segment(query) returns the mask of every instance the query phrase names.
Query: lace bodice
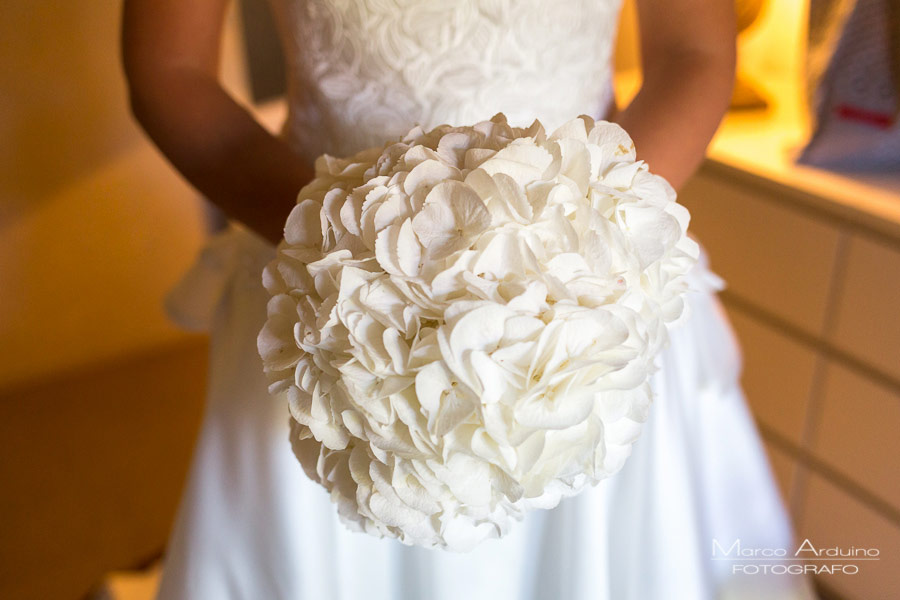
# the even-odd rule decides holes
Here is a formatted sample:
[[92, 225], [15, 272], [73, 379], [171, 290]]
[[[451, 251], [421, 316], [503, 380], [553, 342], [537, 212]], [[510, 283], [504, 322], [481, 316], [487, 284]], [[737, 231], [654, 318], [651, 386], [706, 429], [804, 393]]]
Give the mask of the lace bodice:
[[287, 53], [289, 114], [284, 133], [292, 145], [311, 160], [325, 152], [341, 157], [405, 133], [417, 123], [428, 129], [440, 124], [469, 125], [503, 111], [513, 125], [526, 126], [538, 117], [548, 130], [582, 113], [601, 119], [611, 102], [610, 62], [620, 0], [271, 0]]

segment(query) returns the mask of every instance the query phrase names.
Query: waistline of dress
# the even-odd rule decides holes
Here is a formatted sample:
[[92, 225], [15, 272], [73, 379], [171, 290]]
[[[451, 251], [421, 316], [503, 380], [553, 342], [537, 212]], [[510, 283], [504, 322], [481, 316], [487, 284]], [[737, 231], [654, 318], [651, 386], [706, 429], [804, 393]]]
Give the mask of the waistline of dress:
[[275, 247], [265, 240], [245, 227], [235, 222], [230, 222], [226, 228], [210, 237], [189, 269], [167, 295], [164, 303], [167, 316], [182, 328], [193, 331], [209, 331], [216, 308], [227, 288], [240, 281], [261, 286], [263, 268], [275, 257]]

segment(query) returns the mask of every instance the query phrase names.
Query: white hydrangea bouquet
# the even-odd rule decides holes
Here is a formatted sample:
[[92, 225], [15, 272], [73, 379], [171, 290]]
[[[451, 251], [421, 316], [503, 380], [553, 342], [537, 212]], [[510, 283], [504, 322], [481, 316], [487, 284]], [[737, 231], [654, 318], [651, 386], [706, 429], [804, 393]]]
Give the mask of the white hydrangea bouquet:
[[503, 113], [470, 127], [414, 128], [401, 140], [342, 159], [323, 154], [316, 162], [316, 178], [301, 190], [274, 261], [264, 270], [264, 284], [272, 297], [258, 343], [272, 393], [289, 401], [293, 448], [307, 474], [327, 489], [342, 519], [352, 529], [398, 538], [402, 543], [465, 551], [487, 538], [503, 536], [530, 509], [547, 508], [620, 470], [647, 416], [652, 394], [649, 382], [657, 354], [668, 342], [668, 330], [686, 317], [687, 272], [697, 260], [699, 248], [686, 234], [689, 216], [669, 184], [636, 159], [632, 140], [620, 126], [581, 115], [547, 135], [538, 120], [526, 129], [509, 126]]

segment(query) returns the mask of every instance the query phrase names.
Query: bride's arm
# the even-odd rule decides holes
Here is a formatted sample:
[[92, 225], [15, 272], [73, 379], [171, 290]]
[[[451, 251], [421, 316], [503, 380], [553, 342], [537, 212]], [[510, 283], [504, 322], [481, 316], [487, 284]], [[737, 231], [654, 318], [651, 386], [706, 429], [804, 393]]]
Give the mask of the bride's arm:
[[728, 106], [733, 85], [735, 58], [735, 20], [733, 0], [637, 0], [643, 82], [640, 90], [631, 103], [613, 119], [624, 127], [634, 139], [639, 158], [647, 162], [652, 172], [663, 175], [677, 190], [702, 161], [707, 146]]
[[218, 81], [220, 42], [227, 0], [124, 0], [122, 49], [133, 114], [152, 139], [171, 162], [196, 188], [225, 212], [274, 243], [281, 239], [285, 220], [296, 201], [297, 191], [313, 178], [312, 165], [305, 164], [283, 141], [270, 134], [242, 107], [227, 94]]

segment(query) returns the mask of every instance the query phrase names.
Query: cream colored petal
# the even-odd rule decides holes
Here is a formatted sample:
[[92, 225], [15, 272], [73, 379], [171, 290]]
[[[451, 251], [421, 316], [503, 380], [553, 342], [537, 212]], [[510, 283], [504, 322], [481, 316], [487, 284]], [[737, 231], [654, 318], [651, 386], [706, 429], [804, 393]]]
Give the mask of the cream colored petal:
[[422, 254], [422, 248], [414, 232], [411, 219], [406, 218], [403, 222], [398, 230], [396, 251], [397, 255], [397, 263], [404, 275], [411, 277], [417, 276], [421, 268]]
[[299, 202], [292, 210], [288, 217], [285, 227], [285, 241], [290, 245], [306, 247], [315, 247], [321, 245], [322, 241], [321, 204], [311, 199], [306, 199]]
[[408, 217], [412, 216], [406, 196], [398, 194], [389, 194], [383, 202], [373, 206], [374, 213], [373, 222], [374, 230], [376, 234], [388, 226], [399, 222]]
[[461, 453], [454, 453], [445, 464], [446, 482], [455, 496], [465, 503], [474, 506], [486, 505], [491, 499], [489, 468], [485, 463], [474, 458]]
[[577, 187], [579, 197], [583, 197], [587, 194], [591, 169], [591, 158], [586, 146], [581, 142], [574, 139], [560, 139], [555, 142], [560, 150], [561, 160], [558, 176], [567, 178], [574, 183]]
[[340, 188], [335, 188], [328, 191], [325, 195], [323, 201], [323, 207], [322, 211], [326, 216], [331, 225], [337, 233], [342, 234], [347, 231], [341, 220], [341, 210], [347, 198], [348, 194], [347, 190]]
[[594, 125], [594, 120], [589, 116], [583, 115], [579, 117], [572, 119], [561, 125], [548, 136], [549, 140], [571, 139], [585, 144], [588, 140], [587, 132], [593, 129]]
[[491, 239], [483, 249], [472, 267], [472, 271], [478, 276], [489, 276], [494, 280], [501, 280], [511, 275], [520, 277], [524, 276], [525, 266], [523, 262], [523, 254], [518, 236], [514, 231], [498, 232], [489, 238]]
[[546, 267], [548, 272], [561, 281], [567, 282], [579, 275], [590, 273], [590, 268], [585, 259], [581, 254], [573, 252], [565, 252], [556, 255], [548, 261]]
[[375, 243], [375, 255], [379, 264], [384, 271], [392, 275], [406, 275], [402, 267], [399, 263], [398, 248], [397, 249], [400, 230], [399, 224], [393, 224], [380, 231], [377, 235]]
[[446, 180], [455, 180], [461, 178], [461, 173], [455, 166], [449, 165], [441, 161], [432, 159], [423, 161], [417, 165], [409, 172], [404, 181], [403, 188], [406, 194], [412, 195], [416, 191], [423, 187], [427, 189], [432, 188], [439, 183]]
[[588, 142], [599, 146], [605, 155], [610, 156], [609, 160], [613, 160], [619, 162], [627, 162], [635, 160], [635, 149], [633, 141], [624, 129], [617, 124], [604, 121], [598, 121], [588, 134]]
[[456, 247], [457, 242], [461, 237], [461, 231], [455, 227], [453, 210], [446, 202], [431, 202], [426, 204], [422, 210], [413, 217], [412, 225], [420, 243], [428, 252], [431, 259], [437, 259], [451, 253]]
[[469, 354], [468, 359], [476, 376], [481, 384], [481, 394], [479, 399], [482, 404], [489, 404], [498, 402], [506, 395], [515, 395], [521, 392], [524, 387], [524, 382], [521, 378], [517, 378], [515, 374], [504, 368], [485, 352], [480, 350], [474, 350]]
[[476, 169], [487, 160], [494, 156], [496, 154], [496, 150], [485, 148], [471, 148], [465, 152], [464, 161], [464, 168], [467, 170], [472, 170]]
[[271, 298], [268, 304], [269, 316], [257, 339], [257, 348], [263, 360], [267, 370], [279, 370], [287, 368], [295, 364], [304, 353], [293, 341], [293, 329], [297, 319], [296, 305], [287, 295], [281, 295]]
[[534, 395], [516, 406], [515, 411], [516, 422], [524, 426], [545, 429], [565, 429], [576, 425], [584, 421], [593, 410], [593, 394], [582, 390], [575, 390], [565, 394], [557, 394], [552, 390], [548, 390], [544, 393]]
[[[646, 166], [641, 162], [615, 163], [604, 175], [602, 180], [603, 184], [617, 190], [630, 192], [630, 189], [638, 173], [642, 168], [646, 169]], [[632, 196], [636, 199], [638, 197]]]
[[511, 144], [500, 150], [493, 156], [480, 164], [478, 168], [485, 170], [488, 174], [505, 173], [524, 186], [529, 183], [542, 178], [545, 169], [549, 166], [553, 159], [552, 155], [547, 150], [532, 144]]
[[662, 258], [668, 248], [672, 247], [681, 235], [681, 229], [677, 221], [673, 216], [649, 206], [634, 205], [627, 206], [623, 210], [627, 233], [637, 256], [642, 270], [653, 262]]
[[516, 315], [510, 309], [504, 306], [488, 303], [484, 303], [465, 313], [453, 324], [449, 339], [450, 347], [455, 357], [460, 357], [465, 351], [477, 349], [490, 352], [496, 349], [504, 335], [506, 319]]
[[385, 348], [391, 359], [394, 371], [400, 375], [407, 373], [407, 367], [409, 359], [410, 349], [405, 339], [403, 339], [398, 330], [394, 328], [387, 328], [383, 334], [383, 343]]
[[509, 208], [517, 221], [524, 224], [530, 222], [533, 217], [533, 211], [532, 206], [529, 202], [523, 186], [512, 177], [504, 173], [496, 173], [493, 178], [502, 199]]
[[451, 132], [442, 136], [437, 146], [437, 152], [447, 163], [455, 167], [460, 168], [464, 166], [466, 151], [477, 143], [479, 136], [471, 132]]

